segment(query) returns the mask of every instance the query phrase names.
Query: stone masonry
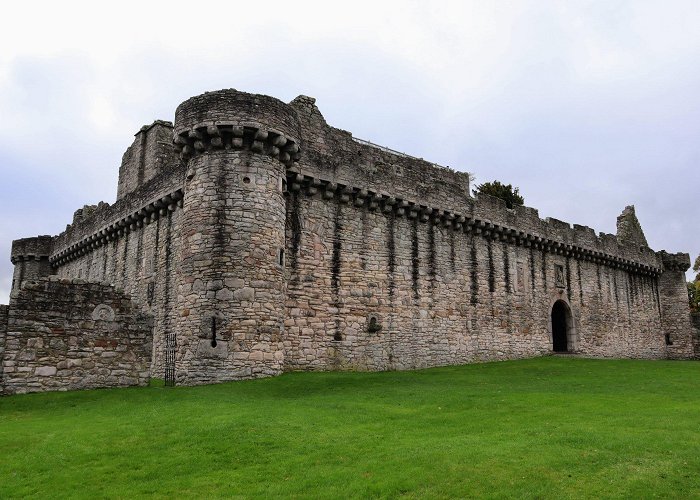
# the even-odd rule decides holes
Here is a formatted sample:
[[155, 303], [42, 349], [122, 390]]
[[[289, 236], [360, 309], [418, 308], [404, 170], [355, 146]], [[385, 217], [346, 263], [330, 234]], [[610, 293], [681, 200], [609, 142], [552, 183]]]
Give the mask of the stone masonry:
[[137, 308], [126, 295], [117, 291], [110, 284], [61, 279], [56, 276], [23, 282], [22, 288], [13, 295], [12, 305], [6, 315], [3, 361], [3, 391], [8, 394], [55, 390], [146, 385], [150, 379], [151, 347], [151, 319]]
[[[617, 235], [596, 234], [592, 229], [552, 219], [541, 220], [533, 207], [506, 208], [502, 201], [486, 196], [470, 196], [469, 175], [354, 138], [350, 133], [328, 125], [311, 97], [299, 96], [288, 104], [267, 96], [224, 90], [195, 96], [177, 107], [174, 124], [162, 120], [141, 128], [122, 159], [116, 203], [82, 207], [61, 235], [21, 239], [13, 242], [14, 284], [9, 306], [0, 307], [0, 326], [7, 315], [6, 333], [0, 329], [1, 384], [7, 392], [145, 383], [147, 376], [171, 377], [180, 384], [198, 384], [274, 375], [289, 370], [392, 370], [544, 355], [556, 350], [597, 357], [692, 358], [697, 348], [687, 304], [683, 272], [690, 266], [688, 255], [651, 251], [632, 206], [617, 218]], [[97, 334], [83, 316], [66, 315], [63, 328], [89, 344], [83, 354], [88, 360], [97, 357], [93, 338], [113, 339], [128, 359], [100, 368], [103, 378], [78, 370], [62, 378], [75, 352], [55, 350], [45, 365], [26, 364], [33, 376], [17, 377], [16, 319], [24, 313], [37, 323], [49, 310], [57, 278], [64, 289], [55, 306], [69, 311], [71, 299], [96, 307], [88, 296], [120, 295], [119, 306], [136, 318], [153, 318], [147, 342], [140, 336], [146, 330], [103, 329]], [[35, 342], [57, 342], [63, 334], [36, 328]], [[151, 349], [148, 370], [141, 366], [146, 345]], [[119, 289], [106, 292], [105, 282]]]

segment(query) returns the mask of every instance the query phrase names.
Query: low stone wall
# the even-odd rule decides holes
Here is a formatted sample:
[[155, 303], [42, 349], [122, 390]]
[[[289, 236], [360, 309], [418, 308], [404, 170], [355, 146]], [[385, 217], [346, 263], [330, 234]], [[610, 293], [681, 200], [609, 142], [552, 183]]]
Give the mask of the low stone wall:
[[22, 289], [12, 295], [8, 310], [4, 352], [2, 358], [2, 386], [5, 394], [140, 385], [149, 383], [152, 343], [151, 318], [143, 313], [124, 293], [107, 284], [51, 277], [23, 283]]

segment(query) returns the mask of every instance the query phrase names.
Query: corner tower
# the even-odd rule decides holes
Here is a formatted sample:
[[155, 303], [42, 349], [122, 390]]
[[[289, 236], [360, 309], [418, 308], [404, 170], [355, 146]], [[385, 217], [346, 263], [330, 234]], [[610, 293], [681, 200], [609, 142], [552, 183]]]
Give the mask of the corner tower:
[[277, 99], [230, 90], [222, 90], [193, 97], [177, 107], [174, 128], [174, 142], [187, 164], [182, 219], [182, 242], [181, 261], [177, 271], [177, 300], [179, 316], [176, 327], [175, 377], [178, 383], [193, 384], [275, 375], [282, 371], [284, 353], [282, 341], [286, 287], [284, 275], [285, 219], [285, 200], [283, 190], [287, 167], [299, 158], [299, 121], [293, 109]]
[[12, 293], [19, 290], [23, 281], [35, 279], [48, 276], [54, 273], [49, 262], [49, 257], [53, 247], [53, 237], [46, 235], [15, 240], [12, 242], [11, 256], [11, 261], [14, 267], [12, 286]]

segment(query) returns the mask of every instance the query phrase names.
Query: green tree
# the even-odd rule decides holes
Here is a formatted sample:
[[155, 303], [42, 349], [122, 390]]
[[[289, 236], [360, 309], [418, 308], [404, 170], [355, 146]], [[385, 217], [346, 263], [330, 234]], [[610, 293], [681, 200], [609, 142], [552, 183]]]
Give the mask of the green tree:
[[698, 256], [695, 261], [693, 266], [693, 270], [697, 273], [693, 282], [687, 282], [688, 295], [690, 307], [692, 312], [700, 312], [700, 256]]
[[698, 286], [700, 283], [696, 282], [688, 282], [687, 285], [688, 295], [691, 312], [700, 312], [700, 289]]
[[506, 185], [496, 180], [492, 182], [486, 182], [480, 185], [476, 185], [476, 189], [473, 191], [474, 195], [481, 194], [486, 194], [504, 200], [508, 208], [512, 208], [517, 205], [524, 205], [524, 198], [519, 193], [519, 188], [515, 187], [515, 188], [510, 184]]

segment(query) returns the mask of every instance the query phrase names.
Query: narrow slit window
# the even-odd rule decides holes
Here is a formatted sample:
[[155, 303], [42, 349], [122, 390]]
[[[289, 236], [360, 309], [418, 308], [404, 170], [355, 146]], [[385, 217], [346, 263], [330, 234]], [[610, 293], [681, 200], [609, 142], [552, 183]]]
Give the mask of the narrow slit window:
[[279, 249], [278, 254], [278, 265], [282, 267], [284, 267], [285, 263], [285, 253], [284, 249]]

